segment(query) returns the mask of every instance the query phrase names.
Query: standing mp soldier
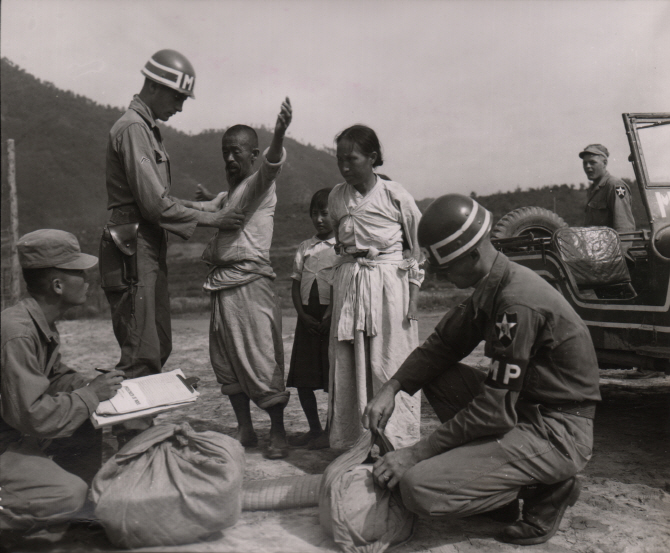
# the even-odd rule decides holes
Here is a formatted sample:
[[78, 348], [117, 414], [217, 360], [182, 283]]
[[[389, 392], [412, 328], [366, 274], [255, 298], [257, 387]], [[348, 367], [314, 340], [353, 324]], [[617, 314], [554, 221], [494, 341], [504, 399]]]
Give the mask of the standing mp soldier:
[[198, 225], [225, 230], [239, 229], [243, 215], [235, 210], [219, 210], [219, 201], [193, 202], [170, 196], [171, 175], [170, 164], [157, 121], [166, 121], [177, 112], [181, 112], [184, 101], [193, 97], [195, 74], [193, 67], [184, 56], [174, 50], [161, 50], [152, 56], [141, 71], [146, 78], [139, 94], [135, 95], [127, 111], [113, 126], [109, 135], [106, 158], [106, 179], [110, 216], [102, 237], [100, 251], [100, 268], [103, 287], [111, 307], [114, 332], [121, 349], [121, 358], [116, 367], [132, 378], [161, 372], [172, 348], [166, 261], [167, 230], [187, 240]]
[[84, 272], [97, 264], [97, 257], [81, 253], [76, 236], [60, 230], [44, 229], [25, 234], [18, 242], [17, 249], [29, 297], [2, 312], [0, 433], [0, 530], [29, 531], [87, 516], [82, 510], [86, 503], [88, 487], [101, 464], [102, 432], [94, 430], [89, 418], [100, 402], [113, 396], [120, 387], [124, 373], [113, 371], [90, 380], [61, 363], [60, 338], [55, 323], [67, 309], [85, 303], [88, 287]]
[[[620, 233], [635, 231], [635, 222], [632, 210], [632, 202], [630, 188], [625, 182], [609, 174], [607, 167], [609, 153], [606, 147], [600, 144], [591, 144], [578, 154], [583, 162], [583, 167], [586, 175], [592, 183], [588, 191], [587, 203], [585, 209], [585, 226], [606, 226], [612, 228]], [[624, 251], [628, 249], [629, 243], [622, 244]]]
[[[546, 542], [556, 531], [566, 508], [577, 501], [580, 486], [575, 476], [592, 456], [594, 406], [600, 400], [597, 358], [587, 327], [566, 301], [553, 287], [534, 272], [513, 262], [494, 249], [488, 236], [491, 214], [471, 198], [449, 194], [434, 201], [425, 211], [418, 228], [418, 239], [432, 265], [458, 288], [475, 287], [471, 297], [444, 317], [428, 340], [414, 351], [366, 407], [362, 423], [374, 431], [385, 426], [394, 408], [394, 397], [401, 389], [411, 395], [422, 388], [443, 425], [413, 446], [386, 454], [374, 465], [374, 476], [382, 486], [400, 486], [403, 502], [413, 512], [426, 515], [461, 517], [502, 509], [511, 522], [519, 517], [518, 497], [524, 499], [522, 520], [505, 528], [501, 539], [514, 544], [532, 544]], [[485, 355], [492, 360], [487, 373], [459, 362], [485, 340]]]

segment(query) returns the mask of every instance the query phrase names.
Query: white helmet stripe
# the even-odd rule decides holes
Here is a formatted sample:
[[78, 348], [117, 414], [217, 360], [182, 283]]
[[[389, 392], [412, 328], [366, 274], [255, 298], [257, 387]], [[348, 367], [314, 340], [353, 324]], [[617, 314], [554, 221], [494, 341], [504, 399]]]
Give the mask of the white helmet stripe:
[[[443, 257], [438, 253], [438, 249], [452, 241], [455, 238], [461, 235], [471, 226], [476, 214], [474, 209], [464, 224], [458, 232], [444, 240], [430, 246], [432, 252], [440, 265], [450, 262], [469, 250], [489, 231], [491, 219], [491, 215], [489, 211], [482, 207], [485, 213], [485, 217], [483, 225], [473, 238], [468, 242], [458, 249]], [[479, 204], [475, 202], [475, 204], [479, 210]]]
[[168, 73], [175, 75], [175, 81], [167, 79], [152, 71], [145, 66], [142, 71], [142, 73], [154, 80], [171, 87], [175, 86], [180, 87], [182, 86], [182, 82], [183, 72], [171, 68], [158, 63], [152, 58], [149, 63], [154, 66]]
[[467, 219], [458, 231], [439, 242], [430, 247], [436, 248], [440, 248], [457, 239], [468, 230], [474, 221], [476, 217], [477, 213], [479, 209], [479, 204], [473, 201], [473, 205], [474, 209], [472, 209]]
[[177, 78], [177, 84], [179, 84], [180, 79], [183, 74], [181, 71], [175, 69], [161, 64], [157, 62], [153, 58], [150, 60], [151, 64], [164, 71], [175, 74]]

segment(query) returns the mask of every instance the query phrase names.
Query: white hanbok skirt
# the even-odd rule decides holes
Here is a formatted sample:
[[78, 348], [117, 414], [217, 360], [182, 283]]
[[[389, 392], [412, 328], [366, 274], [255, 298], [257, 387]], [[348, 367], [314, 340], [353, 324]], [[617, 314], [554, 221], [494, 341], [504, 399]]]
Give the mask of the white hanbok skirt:
[[[367, 262], [363, 260], [342, 264], [336, 268], [333, 281], [334, 301], [329, 350], [330, 367], [329, 382], [329, 425], [330, 447], [337, 449], [350, 448], [358, 439], [363, 429], [361, 420], [366, 404], [393, 375], [402, 363], [418, 345], [418, 323], [406, 318], [409, 302], [409, 287], [408, 272], [399, 260]], [[395, 409], [386, 427], [386, 434], [395, 448], [408, 447], [420, 439], [420, 391], [412, 396], [400, 391], [395, 397]]]

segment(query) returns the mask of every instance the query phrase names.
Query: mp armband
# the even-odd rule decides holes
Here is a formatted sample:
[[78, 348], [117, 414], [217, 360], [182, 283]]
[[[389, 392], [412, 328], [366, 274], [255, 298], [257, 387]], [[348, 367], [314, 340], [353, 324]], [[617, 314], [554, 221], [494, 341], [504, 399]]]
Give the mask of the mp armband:
[[524, 370], [518, 365], [497, 359], [493, 359], [490, 366], [487, 379], [487, 383], [491, 384], [495, 387], [508, 389], [518, 391], [522, 390]]

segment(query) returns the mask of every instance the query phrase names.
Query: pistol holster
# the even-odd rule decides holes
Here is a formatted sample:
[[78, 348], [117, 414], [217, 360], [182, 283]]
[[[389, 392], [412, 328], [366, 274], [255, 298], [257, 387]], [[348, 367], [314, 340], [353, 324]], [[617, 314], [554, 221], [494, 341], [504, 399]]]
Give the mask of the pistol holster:
[[137, 238], [139, 223], [126, 223], [107, 227], [112, 240], [118, 249], [123, 255], [123, 279], [126, 284], [133, 286], [138, 283], [137, 260]]

